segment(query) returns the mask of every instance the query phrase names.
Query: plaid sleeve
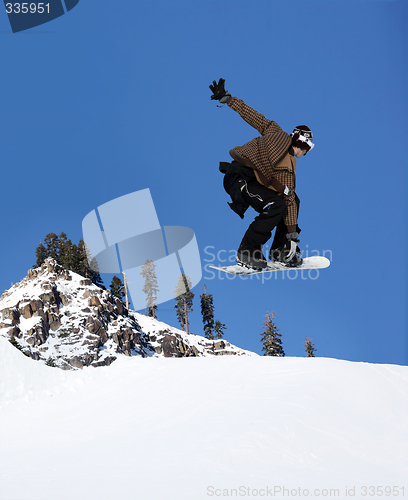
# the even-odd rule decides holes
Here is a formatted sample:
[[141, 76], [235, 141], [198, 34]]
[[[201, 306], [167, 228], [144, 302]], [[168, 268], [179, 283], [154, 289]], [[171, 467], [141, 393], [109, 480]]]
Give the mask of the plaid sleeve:
[[261, 135], [265, 135], [266, 132], [272, 130], [273, 132], [277, 132], [282, 130], [276, 122], [267, 119], [260, 113], [256, 111], [245, 103], [245, 102], [235, 97], [231, 97], [227, 102], [228, 106], [239, 114], [247, 123], [258, 131]]
[[287, 210], [284, 216], [284, 221], [287, 227], [288, 226], [296, 226], [297, 224], [297, 206], [295, 200], [295, 196], [294, 191], [290, 191], [290, 192], [288, 196], [284, 196], [286, 204], [287, 204]]
[[287, 210], [284, 215], [284, 221], [287, 226], [297, 225], [297, 205], [295, 199], [295, 178], [293, 174], [287, 170], [281, 170], [275, 172], [275, 176], [283, 186], [288, 186], [289, 190], [289, 195], [281, 195], [285, 201], [287, 206]]

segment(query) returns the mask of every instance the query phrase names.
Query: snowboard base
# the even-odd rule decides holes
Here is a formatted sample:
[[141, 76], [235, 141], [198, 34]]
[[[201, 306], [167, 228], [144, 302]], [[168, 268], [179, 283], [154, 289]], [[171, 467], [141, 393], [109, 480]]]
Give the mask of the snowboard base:
[[208, 267], [238, 276], [245, 276], [253, 274], [268, 273], [276, 271], [285, 271], [306, 269], [322, 269], [330, 266], [330, 261], [326, 257], [318, 256], [311, 256], [303, 259], [303, 264], [297, 267], [290, 267], [280, 262], [273, 262], [275, 261], [268, 262], [267, 268], [257, 269], [252, 269], [239, 264], [227, 266], [217, 266], [211, 265]]

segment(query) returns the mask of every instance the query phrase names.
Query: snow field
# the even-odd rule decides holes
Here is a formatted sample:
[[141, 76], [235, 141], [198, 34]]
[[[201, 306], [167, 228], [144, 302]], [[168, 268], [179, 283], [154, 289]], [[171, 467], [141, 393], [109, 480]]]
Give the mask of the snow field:
[[403, 486], [407, 497], [407, 367], [350, 362], [321, 358], [279, 358], [235, 356], [178, 359], [121, 357], [110, 366], [66, 372], [34, 361], [24, 356], [4, 339], [0, 338], [0, 385], [1, 407], [0, 445], [1, 500], [131, 500], [197, 500], [221, 497], [254, 497], [289, 498], [319, 495], [346, 498], [347, 491], [355, 487], [355, 498], [365, 498], [363, 486], [398, 487], [402, 499]]

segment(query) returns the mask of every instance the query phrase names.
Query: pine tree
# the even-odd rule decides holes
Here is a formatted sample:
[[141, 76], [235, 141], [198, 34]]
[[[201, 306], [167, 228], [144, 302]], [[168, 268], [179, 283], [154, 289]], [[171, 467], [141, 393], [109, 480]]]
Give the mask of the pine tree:
[[125, 295], [125, 289], [124, 285], [122, 281], [119, 277], [115, 275], [112, 280], [110, 287], [113, 296], [121, 300], [122, 302]]
[[216, 339], [220, 339], [223, 338], [223, 334], [224, 336], [223, 330], [227, 328], [226, 327], [224, 323], [223, 325], [219, 320], [216, 320], [215, 325], [214, 332], [216, 333], [215, 337]]
[[57, 365], [55, 363], [55, 359], [51, 357], [49, 357], [46, 362], [45, 364], [50, 367], [57, 367]]
[[36, 249], [36, 264], [32, 267], [39, 267], [44, 263], [47, 258], [51, 257], [55, 259], [59, 264], [59, 252], [58, 248], [59, 244], [59, 238], [56, 234], [51, 232], [47, 234], [44, 240], [44, 245], [41, 241], [39, 245]]
[[11, 344], [16, 348], [21, 351], [23, 351], [22, 347], [16, 339], [14, 335], [12, 334], [10, 338], [11, 339], [8, 339]]
[[90, 268], [88, 262], [86, 247], [84, 242], [81, 238], [78, 245], [73, 245], [73, 267], [74, 267], [73, 271], [82, 276], [86, 278], [90, 278]]
[[73, 261], [72, 248], [72, 243], [70, 239], [68, 239], [66, 233], [61, 232], [58, 238], [57, 253], [58, 253], [57, 258], [57, 262], [66, 269], [69, 270], [71, 269]]
[[183, 331], [185, 329], [186, 333], [189, 334], [188, 314], [193, 311], [192, 306], [194, 297], [194, 293], [190, 290], [192, 285], [190, 278], [185, 275], [186, 274], [181, 274], [179, 278], [176, 286], [174, 292], [176, 299], [176, 303], [175, 308], [177, 317]]
[[36, 249], [36, 262], [33, 268], [39, 267], [44, 263], [47, 256], [46, 248], [44, 246], [42, 242], [40, 242], [40, 243]]
[[101, 288], [105, 289], [104, 284], [99, 272], [98, 265], [96, 259], [92, 257], [84, 241], [81, 238], [78, 245], [73, 244], [71, 248], [71, 266], [69, 270], [71, 270], [80, 275], [91, 280], [92, 283]]
[[88, 265], [87, 272], [87, 276], [91, 281], [92, 283], [101, 288], [105, 290], [106, 288], [104, 285], [103, 281], [98, 269], [98, 265], [95, 259], [92, 265]]
[[104, 285], [104, 284], [99, 272], [90, 267], [88, 269], [88, 277], [92, 282], [92, 283], [101, 288], [105, 290], [106, 288]]
[[315, 357], [315, 354], [314, 354], [316, 350], [313, 346], [314, 346], [314, 343], [310, 342], [312, 341], [312, 339], [305, 336], [305, 345], [304, 345], [306, 353], [307, 353], [307, 357]]
[[32, 267], [39, 267], [45, 262], [46, 258], [50, 257], [56, 260], [59, 265], [84, 277], [88, 278], [96, 285], [104, 289], [105, 287], [98, 269], [97, 261], [91, 257], [82, 238], [78, 245], [72, 244], [71, 240], [67, 238], [66, 233], [62, 232], [58, 237], [55, 233], [48, 233], [44, 240], [44, 245], [41, 241], [36, 250], [36, 264]]
[[128, 310], [129, 308], [129, 290], [128, 283], [127, 279], [126, 274], [123, 270], [122, 272], [124, 279], [124, 287], [125, 297], [126, 303], [125, 301], [126, 307]]
[[80, 259], [84, 258], [83, 261], [85, 276], [91, 280], [93, 284], [105, 290], [104, 284], [99, 272], [99, 266], [96, 258], [93, 257], [85, 242], [81, 239], [79, 243], [80, 253]]
[[279, 331], [274, 322], [274, 319], [277, 317], [275, 312], [273, 311], [267, 313], [266, 318], [264, 322], [264, 330], [263, 335], [261, 339], [263, 346], [264, 355], [271, 356], [277, 356], [281, 357], [285, 356], [282, 346], [281, 335]]
[[62, 232], [59, 236], [52, 232], [47, 234], [44, 240], [44, 245], [41, 241], [36, 250], [36, 255], [37, 259], [34, 267], [38, 267], [42, 265], [47, 258], [53, 258], [59, 264], [69, 270], [67, 259], [69, 258], [70, 248], [72, 244], [70, 240], [68, 240], [66, 234]]
[[205, 338], [212, 340], [214, 339], [214, 315], [213, 296], [207, 293], [206, 287], [204, 284], [204, 293], [200, 296], [201, 302], [201, 311], [204, 328]]
[[159, 290], [158, 288], [157, 279], [155, 271], [156, 266], [152, 260], [147, 260], [143, 266], [141, 274], [145, 281], [142, 290], [146, 295], [146, 303], [148, 311], [148, 315], [156, 319], [157, 301], [157, 294]]
[[58, 236], [54, 233], [52, 232], [47, 234], [44, 240], [46, 251], [46, 258], [50, 257], [54, 259], [59, 263], [59, 248], [60, 240]]

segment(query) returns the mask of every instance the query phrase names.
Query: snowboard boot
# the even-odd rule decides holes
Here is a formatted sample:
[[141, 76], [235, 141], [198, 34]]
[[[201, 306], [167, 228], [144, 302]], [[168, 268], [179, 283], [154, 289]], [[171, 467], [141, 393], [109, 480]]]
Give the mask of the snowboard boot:
[[237, 252], [236, 261], [239, 265], [253, 269], [262, 269], [267, 267], [267, 262], [264, 256], [262, 251], [262, 247], [254, 249], [255, 248], [247, 248], [240, 246]]
[[278, 248], [270, 248], [269, 259], [272, 261], [285, 263], [287, 267], [299, 267], [303, 263], [303, 259], [301, 257], [301, 253], [299, 247], [297, 247], [295, 255], [288, 262], [287, 257], [289, 251], [285, 244], [285, 246]]

